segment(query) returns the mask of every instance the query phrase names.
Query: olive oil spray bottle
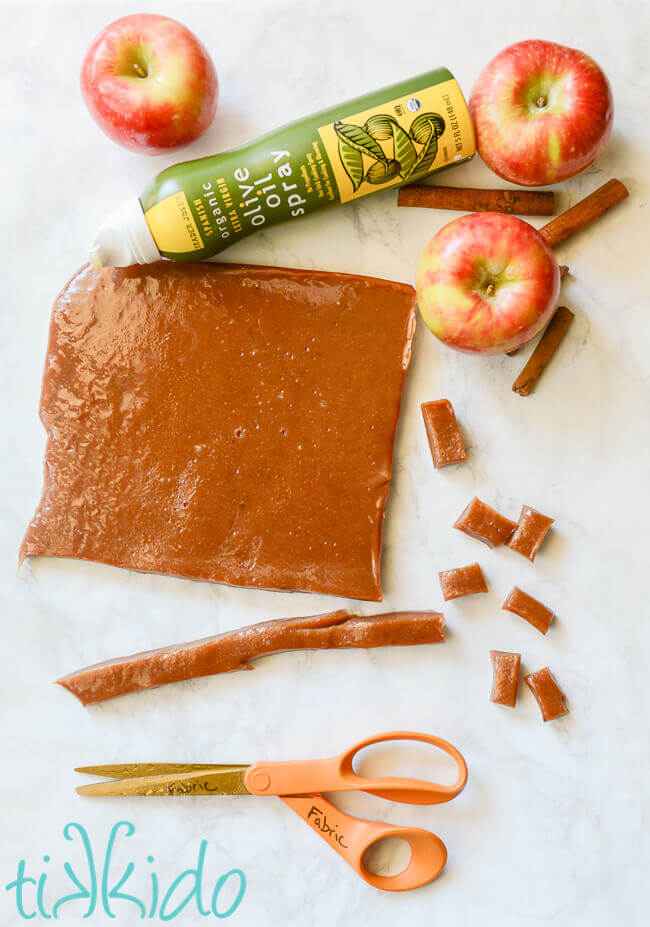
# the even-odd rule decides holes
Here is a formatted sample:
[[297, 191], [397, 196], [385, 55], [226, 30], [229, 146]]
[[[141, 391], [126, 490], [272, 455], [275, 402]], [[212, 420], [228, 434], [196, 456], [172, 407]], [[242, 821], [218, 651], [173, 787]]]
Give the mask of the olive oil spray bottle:
[[156, 176], [140, 196], [126, 201], [101, 225], [91, 250], [91, 261], [98, 266], [122, 266], [151, 263], [162, 257], [178, 261], [196, 261], [211, 257], [254, 232], [284, 221], [292, 221], [327, 206], [352, 201], [376, 191], [417, 181], [436, 171], [471, 158], [476, 149], [472, 121], [460, 88], [448, 70], [438, 69], [299, 120], [238, 148], [173, 166]]

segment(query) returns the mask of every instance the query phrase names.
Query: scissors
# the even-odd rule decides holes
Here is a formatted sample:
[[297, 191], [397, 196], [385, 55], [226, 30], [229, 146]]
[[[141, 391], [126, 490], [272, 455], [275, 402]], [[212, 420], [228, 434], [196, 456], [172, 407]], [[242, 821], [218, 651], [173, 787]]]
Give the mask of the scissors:
[[[442, 839], [425, 829], [398, 826], [356, 818], [342, 811], [322, 796], [323, 792], [362, 791], [390, 801], [419, 805], [439, 804], [455, 798], [463, 789], [467, 780], [467, 767], [462, 755], [453, 745], [438, 737], [420, 732], [397, 731], [379, 734], [357, 743], [339, 755], [320, 760], [284, 762], [259, 762], [251, 764], [132, 764], [79, 767], [74, 771], [113, 778], [109, 781], [94, 783], [78, 787], [77, 793], [87, 796], [181, 796], [248, 795], [278, 797], [308, 824], [370, 885], [386, 891], [406, 891], [426, 884], [437, 877], [446, 863], [447, 851]], [[391, 741], [414, 741], [433, 745], [448, 754], [456, 763], [458, 775], [454, 785], [443, 785], [425, 780], [396, 777], [365, 778], [354, 772], [353, 763], [356, 755], [368, 746]], [[371, 872], [364, 864], [363, 855], [373, 844], [387, 837], [402, 839], [410, 845], [411, 854], [408, 866], [395, 875], [383, 876]]]

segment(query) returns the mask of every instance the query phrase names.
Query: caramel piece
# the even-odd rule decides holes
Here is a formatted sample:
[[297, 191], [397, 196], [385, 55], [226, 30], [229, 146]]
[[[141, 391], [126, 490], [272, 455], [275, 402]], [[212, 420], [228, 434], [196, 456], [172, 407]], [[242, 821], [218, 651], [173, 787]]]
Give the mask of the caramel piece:
[[253, 670], [250, 661], [269, 654], [291, 650], [354, 648], [371, 648], [387, 646], [405, 646], [443, 642], [445, 638], [443, 615], [437, 612], [397, 612], [372, 616], [361, 616], [346, 610], [310, 617], [272, 620], [200, 640], [118, 658], [91, 666], [61, 678], [57, 682], [77, 697], [85, 706], [131, 692], [198, 677], [240, 670]]
[[566, 697], [558, 685], [549, 668], [546, 667], [524, 677], [526, 683], [538, 703], [544, 722], [550, 721], [568, 713], [564, 701]]
[[554, 613], [540, 602], [515, 586], [508, 595], [501, 608], [507, 610], [523, 618], [543, 634], [547, 633], [550, 624]]
[[467, 595], [479, 593], [486, 593], [488, 589], [480, 565], [476, 562], [466, 566], [438, 572], [444, 600], [446, 601]]
[[452, 405], [447, 398], [435, 401], [423, 403], [421, 407], [434, 466], [438, 468], [466, 460], [466, 454]]
[[53, 309], [40, 409], [47, 436], [43, 497], [23, 540], [20, 556], [75, 557], [132, 569], [257, 588], [310, 591], [377, 601], [382, 599], [379, 570], [384, 509], [391, 479], [393, 442], [415, 321], [415, 292], [410, 286], [354, 275], [240, 265], [164, 262], [124, 269], [82, 267], [59, 295]]
[[521, 510], [518, 526], [511, 538], [507, 541], [507, 545], [533, 562], [540, 547], [554, 520], [529, 507], [524, 505]]
[[491, 548], [497, 547], [508, 540], [517, 527], [516, 523], [506, 518], [494, 509], [474, 496], [454, 524], [454, 527], [472, 537], [483, 542]]
[[492, 702], [511, 707], [515, 707], [516, 703], [520, 668], [521, 654], [492, 650], [490, 652], [493, 671], [493, 683], [490, 698]]

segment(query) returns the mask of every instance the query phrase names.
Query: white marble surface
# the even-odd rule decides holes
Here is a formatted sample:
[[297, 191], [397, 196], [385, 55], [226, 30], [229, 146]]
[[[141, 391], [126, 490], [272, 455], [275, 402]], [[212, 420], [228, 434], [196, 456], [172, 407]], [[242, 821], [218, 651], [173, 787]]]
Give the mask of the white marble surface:
[[[0, 380], [2, 387], [0, 602], [3, 623], [0, 908], [1, 924], [21, 923], [6, 886], [23, 857], [31, 870], [50, 872], [47, 904], [67, 890], [62, 861], [80, 859], [77, 844], [64, 842], [60, 831], [69, 820], [85, 824], [99, 856], [114, 822], [128, 818], [138, 829], [119, 855], [137, 862], [133, 885], [145, 891], [150, 851], [163, 884], [194, 862], [201, 837], [209, 840], [205, 882], [234, 866], [247, 873], [247, 893], [232, 922], [241, 925], [470, 925], [586, 927], [646, 925], [648, 778], [648, 453], [650, 442], [648, 191], [650, 133], [647, 6], [644, 2], [433, 3], [416, 0], [161, 3], [99, 3], [2, 6], [2, 170]], [[78, 68], [86, 45], [104, 24], [122, 14], [148, 8], [178, 17], [195, 30], [215, 56], [222, 97], [215, 125], [186, 155], [209, 154], [319, 108], [445, 63], [467, 91], [490, 56], [512, 41], [540, 36], [583, 48], [601, 62], [612, 82], [616, 105], [614, 136], [598, 164], [557, 191], [563, 208], [615, 175], [629, 184], [631, 199], [560, 252], [573, 271], [563, 295], [578, 317], [556, 361], [534, 396], [522, 400], [509, 389], [523, 358], [474, 359], [450, 353], [419, 326], [398, 435], [382, 562], [386, 608], [442, 607], [436, 570], [479, 559], [491, 593], [443, 607], [451, 634], [445, 646], [383, 651], [284, 655], [268, 659], [252, 673], [212, 678], [124, 698], [87, 711], [51, 680], [68, 671], [106, 657], [209, 634], [266, 617], [315, 613], [346, 603], [331, 598], [230, 589], [69, 561], [37, 560], [16, 573], [17, 547], [40, 494], [44, 433], [36, 417], [50, 306], [58, 289], [79, 264], [99, 218], [174, 158], [139, 157], [113, 146], [90, 121], [77, 89]], [[324, 756], [371, 732], [395, 728], [428, 729], [454, 741], [466, 755], [471, 775], [464, 794], [447, 805], [420, 810], [362, 798], [345, 800], [344, 807], [401, 824], [421, 824], [441, 835], [450, 850], [447, 870], [436, 883], [405, 895], [385, 895], [366, 886], [280, 802], [249, 799], [89, 801], [74, 795], [74, 765], [139, 759], [244, 760]], [[394, 191], [251, 239], [227, 254], [236, 259], [373, 274], [410, 282], [424, 242], [454, 214], [396, 210]], [[557, 526], [534, 566], [507, 550], [490, 551], [451, 529], [451, 523], [474, 492], [513, 517], [523, 501], [557, 517]], [[549, 664], [568, 694], [570, 715], [545, 726], [526, 687], [515, 712], [490, 704], [490, 648], [521, 650], [527, 671]], [[419, 413], [421, 400], [451, 397], [469, 442], [467, 465], [433, 472]], [[514, 582], [557, 609], [558, 618], [545, 638], [499, 607]], [[477, 160], [444, 176], [447, 183], [490, 185], [497, 179]], [[137, 924], [139, 912], [131, 905], [117, 903], [118, 924]], [[62, 923], [81, 923], [84, 904], [61, 909]], [[177, 922], [208, 923], [191, 907]], [[98, 908], [88, 922], [110, 922]]]

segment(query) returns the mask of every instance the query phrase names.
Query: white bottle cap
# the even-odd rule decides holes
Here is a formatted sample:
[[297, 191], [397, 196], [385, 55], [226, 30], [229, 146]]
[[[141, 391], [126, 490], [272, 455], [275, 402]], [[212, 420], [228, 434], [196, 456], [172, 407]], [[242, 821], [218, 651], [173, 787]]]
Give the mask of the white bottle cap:
[[137, 196], [126, 201], [113, 211], [99, 228], [90, 252], [90, 262], [97, 267], [106, 266], [123, 267], [135, 264], [147, 264], [160, 260], [161, 256], [146, 220], [139, 200]]

